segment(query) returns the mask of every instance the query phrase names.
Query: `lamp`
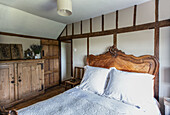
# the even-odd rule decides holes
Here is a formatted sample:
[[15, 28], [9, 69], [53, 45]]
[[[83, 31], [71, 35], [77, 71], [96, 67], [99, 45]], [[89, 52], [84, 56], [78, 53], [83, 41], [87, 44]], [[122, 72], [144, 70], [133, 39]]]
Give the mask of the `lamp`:
[[70, 16], [72, 13], [72, 1], [70, 0], [57, 0], [57, 11], [59, 15], [64, 16]]

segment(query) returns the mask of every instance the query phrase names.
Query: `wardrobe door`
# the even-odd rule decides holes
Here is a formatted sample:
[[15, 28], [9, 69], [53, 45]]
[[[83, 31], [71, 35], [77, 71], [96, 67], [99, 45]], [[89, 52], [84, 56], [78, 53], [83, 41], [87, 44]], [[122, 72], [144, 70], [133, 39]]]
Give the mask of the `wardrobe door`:
[[28, 98], [32, 97], [39, 94], [39, 92], [43, 91], [44, 89], [44, 76], [43, 63], [31, 62], [28, 62], [24, 63], [19, 63], [18, 66], [18, 89], [19, 99]]
[[32, 92], [34, 93], [35, 91], [35, 93], [40, 91], [44, 89], [44, 77], [43, 64], [41, 63], [34, 63], [34, 65], [32, 65], [31, 70], [32, 77], [31, 75], [32, 78], [31, 91]]
[[41, 40], [41, 45], [43, 46], [42, 51], [42, 58], [45, 59], [44, 68], [44, 73], [45, 83], [45, 87], [46, 89], [60, 84], [60, 80], [59, 71], [60, 73], [59, 64], [59, 42], [55, 40]]
[[13, 64], [0, 64], [0, 104], [1, 106], [5, 106], [9, 104], [15, 100], [15, 91], [14, 93], [15, 89], [14, 91], [15, 88], [14, 83], [15, 85], [14, 71]]
[[26, 97], [30, 95], [31, 93], [31, 86], [32, 82], [31, 84], [32, 78], [31, 80], [32, 73], [31, 71], [32, 63], [28, 63], [29, 62], [25, 63], [19, 63], [18, 66], [18, 95], [19, 99], [25, 98]]

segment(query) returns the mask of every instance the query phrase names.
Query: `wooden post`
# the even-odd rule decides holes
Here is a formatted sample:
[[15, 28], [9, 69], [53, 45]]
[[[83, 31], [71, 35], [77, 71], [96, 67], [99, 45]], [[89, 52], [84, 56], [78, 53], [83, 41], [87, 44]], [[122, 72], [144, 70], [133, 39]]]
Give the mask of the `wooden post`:
[[66, 36], [68, 36], [68, 26], [66, 24]]
[[89, 37], [87, 37], [87, 56], [89, 56]]
[[[155, 58], [156, 56], [159, 61], [159, 35], [160, 33], [158, 24], [159, 20], [159, 0], [155, 0], [155, 22], [156, 24], [154, 36], [154, 52]], [[155, 91], [156, 91], [155, 95], [158, 101], [159, 99], [159, 71], [157, 76], [156, 74], [156, 78], [155, 81], [157, 85]]]
[[73, 78], [73, 43], [71, 39], [71, 75]]
[[133, 22], [133, 26], [136, 26], [136, 15], [137, 9], [137, 5], [135, 5], [134, 8], [134, 13]]
[[104, 31], [104, 15], [102, 15], [102, 31]]
[[61, 62], [61, 41], [59, 41], [59, 84], [61, 84], [61, 80], [62, 72], [61, 73], [62, 69], [61, 65], [62, 67]]
[[90, 33], [92, 33], [92, 18], [90, 18]]
[[81, 22], [80, 28], [81, 30], [81, 35], [82, 33], [82, 20]]

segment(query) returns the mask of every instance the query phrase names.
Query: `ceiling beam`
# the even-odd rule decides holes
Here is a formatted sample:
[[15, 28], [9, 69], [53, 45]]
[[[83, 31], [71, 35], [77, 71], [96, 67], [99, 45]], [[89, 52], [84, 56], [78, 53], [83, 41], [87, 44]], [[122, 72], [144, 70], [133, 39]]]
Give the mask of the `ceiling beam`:
[[145, 24], [133, 26], [121, 28], [108, 30], [97, 32], [88, 33], [82, 34], [72, 35], [60, 37], [59, 40], [62, 40], [60, 41], [65, 40], [75, 39], [82, 38], [92, 37], [99, 36], [110, 35], [115, 33], [120, 34], [118, 33], [123, 33], [137, 31], [150, 29], [154, 29], [156, 27], [163, 27], [170, 26], [170, 19], [165, 20], [156, 22], [154, 22]]
[[57, 40], [57, 38], [55, 39], [42, 37], [34, 36], [26, 35], [13, 33], [5, 32], [0, 32], [0, 35], [12, 36], [19, 37], [27, 38], [32, 39], [44, 39], [53, 40]]

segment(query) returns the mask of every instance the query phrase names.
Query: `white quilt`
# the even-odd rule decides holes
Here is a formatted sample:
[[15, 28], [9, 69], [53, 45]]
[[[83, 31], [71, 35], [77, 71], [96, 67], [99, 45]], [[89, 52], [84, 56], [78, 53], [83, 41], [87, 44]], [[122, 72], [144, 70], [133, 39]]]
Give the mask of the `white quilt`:
[[18, 114], [21, 115], [160, 115], [159, 110], [155, 103], [151, 103], [149, 104], [144, 107], [140, 108], [134, 107], [136, 106], [129, 105], [119, 101], [94, 94], [90, 92], [81, 90], [81, 89], [77, 87], [63, 93], [59, 95], [49, 99], [35, 104], [22, 109], [18, 110]]

